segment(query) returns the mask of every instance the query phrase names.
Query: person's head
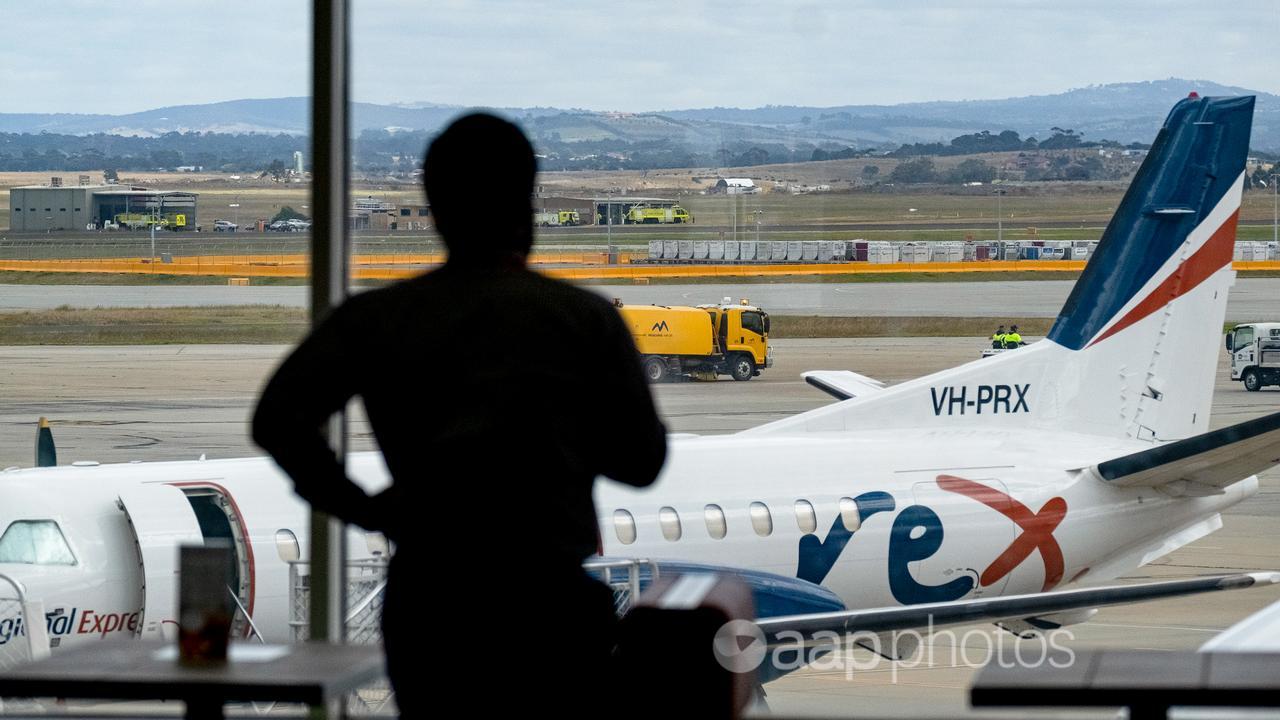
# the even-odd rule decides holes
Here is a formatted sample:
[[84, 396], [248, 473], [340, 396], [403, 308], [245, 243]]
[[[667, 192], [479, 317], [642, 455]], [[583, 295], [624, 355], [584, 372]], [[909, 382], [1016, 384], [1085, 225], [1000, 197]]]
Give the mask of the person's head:
[[1003, 333], [1005, 329], [1005, 325], [999, 325], [997, 329], [997, 333]]
[[1018, 329], [1018, 325], [1012, 325], [1009, 332], [1016, 333]]
[[457, 119], [429, 145], [424, 162], [424, 185], [435, 226], [449, 249], [451, 261], [490, 263], [507, 261], [514, 256], [523, 259], [532, 247], [532, 194], [536, 171], [536, 162], [531, 144], [519, 128], [510, 122], [485, 113], [474, 113]]

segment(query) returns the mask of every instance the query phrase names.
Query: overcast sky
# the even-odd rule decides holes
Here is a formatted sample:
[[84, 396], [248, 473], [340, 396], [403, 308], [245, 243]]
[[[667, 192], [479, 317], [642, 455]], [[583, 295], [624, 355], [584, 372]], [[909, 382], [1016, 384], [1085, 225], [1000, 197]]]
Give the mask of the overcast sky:
[[[779, 0], [644, 1], [353, 0], [354, 98], [379, 103], [426, 101], [460, 105], [569, 107], [629, 111], [716, 106], [887, 104], [915, 101], [981, 99], [1053, 93], [1094, 84], [1181, 77], [1280, 93], [1280, 0], [1052, 1], [917, 0], [802, 2]], [[0, 112], [125, 113], [170, 105], [308, 94], [309, 3], [304, 0], [133, 0], [123, 3], [95, 0], [1, 1], [5, 41], [0, 47]]]

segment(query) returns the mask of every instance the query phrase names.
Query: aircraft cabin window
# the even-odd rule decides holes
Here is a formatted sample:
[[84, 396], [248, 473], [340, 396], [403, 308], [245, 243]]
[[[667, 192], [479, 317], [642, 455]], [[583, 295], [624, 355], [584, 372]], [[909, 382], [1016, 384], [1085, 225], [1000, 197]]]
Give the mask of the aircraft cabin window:
[[723, 539], [727, 534], [727, 523], [725, 515], [722, 509], [718, 505], [710, 504], [705, 507], [704, 512], [708, 533], [714, 539]]
[[805, 500], [797, 500], [794, 505], [794, 509], [798, 526], [801, 531], [805, 533], [814, 533], [817, 529], [817, 522], [816, 513], [812, 504]]
[[627, 545], [634, 543], [637, 538], [637, 534], [635, 522], [631, 513], [623, 509], [619, 509], [614, 511], [614, 525], [616, 535], [620, 542]]
[[76, 560], [57, 523], [51, 520], [14, 521], [0, 537], [0, 563], [15, 563], [37, 565], [76, 565]]
[[659, 522], [664, 539], [674, 542], [680, 540], [682, 535], [682, 529], [680, 519], [676, 509], [669, 507], [662, 507], [659, 512]]
[[767, 505], [761, 502], [752, 502], [749, 507], [749, 514], [753, 528], [757, 535], [761, 537], [766, 537], [770, 536], [773, 530], [773, 523], [770, 511]]
[[842, 497], [839, 501], [839, 512], [844, 525], [845, 529], [851, 532], [857, 531], [860, 527], [861, 520], [859, 510], [857, 504], [853, 499], [846, 497]]
[[281, 529], [277, 531], [275, 538], [278, 554], [282, 561], [289, 562], [300, 560], [300, 546], [296, 536], [290, 529]]

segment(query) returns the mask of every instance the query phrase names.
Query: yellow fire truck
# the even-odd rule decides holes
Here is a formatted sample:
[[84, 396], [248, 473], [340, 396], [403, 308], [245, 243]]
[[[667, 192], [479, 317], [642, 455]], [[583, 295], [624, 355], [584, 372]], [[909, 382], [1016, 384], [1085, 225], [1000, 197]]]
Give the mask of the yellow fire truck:
[[534, 213], [534, 224], [545, 227], [550, 226], [576, 226], [580, 224], [580, 215], [578, 211], [574, 210], [559, 210], [555, 211], [542, 211]]
[[659, 207], [641, 204], [631, 207], [623, 217], [623, 224], [683, 224], [693, 222], [693, 218], [685, 209], [678, 205], [666, 207]]
[[153, 214], [135, 213], [121, 213], [114, 216], [114, 222], [121, 227], [131, 230], [149, 229], [152, 225], [161, 229], [178, 229], [185, 228], [187, 216], [181, 213], [170, 213], [159, 216]]

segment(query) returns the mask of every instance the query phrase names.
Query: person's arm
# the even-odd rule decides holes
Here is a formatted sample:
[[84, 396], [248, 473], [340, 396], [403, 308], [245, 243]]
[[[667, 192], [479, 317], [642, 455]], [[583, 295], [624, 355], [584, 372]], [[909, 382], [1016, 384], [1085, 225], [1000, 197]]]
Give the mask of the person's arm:
[[350, 302], [336, 310], [297, 347], [277, 370], [263, 391], [252, 422], [253, 440], [271, 455], [294, 482], [296, 491], [318, 510], [369, 529], [380, 529], [374, 501], [348, 477], [322, 432], [332, 416], [344, 408], [347, 402], [358, 393], [358, 378], [365, 377], [360, 362], [361, 354], [371, 352], [360, 335], [361, 325]]
[[656, 479], [665, 461], [667, 449], [666, 430], [657, 413], [648, 385], [643, 376], [637, 351], [629, 331], [617, 312], [609, 307], [606, 311], [608, 325], [604, 341], [604, 366], [610, 370], [605, 374], [609, 383], [601, 397], [608, 399], [612, 413], [611, 422], [618, 431], [616, 436], [628, 438], [626, 452], [609, 452], [602, 457], [604, 475], [616, 481], [639, 487], [649, 486]]

